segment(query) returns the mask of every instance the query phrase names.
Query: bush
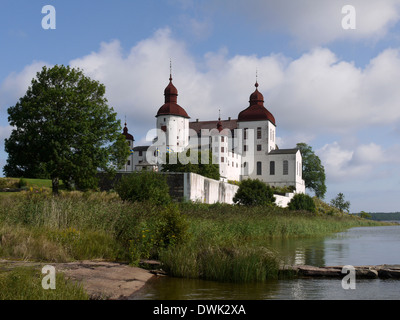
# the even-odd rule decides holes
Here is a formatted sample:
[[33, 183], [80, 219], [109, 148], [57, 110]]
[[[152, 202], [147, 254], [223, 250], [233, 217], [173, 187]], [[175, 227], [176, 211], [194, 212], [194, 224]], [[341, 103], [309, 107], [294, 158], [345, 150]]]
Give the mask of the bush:
[[315, 204], [313, 199], [309, 195], [300, 193], [301, 194], [296, 194], [288, 204], [288, 208], [291, 210], [304, 210], [312, 212], [315, 212], [316, 210]]
[[142, 202], [146, 201], [154, 204], [161, 205], [167, 204], [171, 202], [171, 198], [169, 194], [169, 188], [165, 176], [161, 174], [153, 172], [141, 171], [143, 172], [137, 172], [124, 176], [116, 186], [115, 190], [123, 201]]
[[18, 183], [18, 187], [20, 188], [24, 187], [28, 185], [27, 181], [23, 178], [20, 178]]
[[156, 206], [149, 203], [142, 203], [140, 204], [134, 204], [130, 210], [122, 210], [118, 216], [114, 225], [114, 233], [117, 240], [127, 251], [130, 256], [127, 257], [132, 265], [138, 265], [140, 259], [157, 258], [160, 249], [165, 249], [174, 245], [182, 242], [187, 239], [189, 235], [188, 231], [189, 225], [185, 216], [181, 214], [177, 204], [171, 204], [167, 206]]
[[249, 206], [264, 205], [268, 205], [266, 206], [274, 205], [275, 201], [274, 193], [272, 188], [261, 181], [257, 179], [254, 180], [250, 179], [246, 179], [240, 183], [240, 186], [233, 199], [233, 203], [240, 204]]

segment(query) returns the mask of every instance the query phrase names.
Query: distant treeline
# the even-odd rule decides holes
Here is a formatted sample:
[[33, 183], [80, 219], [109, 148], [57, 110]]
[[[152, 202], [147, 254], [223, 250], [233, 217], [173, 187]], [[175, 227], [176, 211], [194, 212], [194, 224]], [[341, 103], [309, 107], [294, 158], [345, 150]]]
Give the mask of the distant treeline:
[[396, 220], [400, 220], [400, 212], [377, 212], [373, 213], [368, 213], [371, 217], [372, 220], [383, 221], [383, 220], [387, 221]]

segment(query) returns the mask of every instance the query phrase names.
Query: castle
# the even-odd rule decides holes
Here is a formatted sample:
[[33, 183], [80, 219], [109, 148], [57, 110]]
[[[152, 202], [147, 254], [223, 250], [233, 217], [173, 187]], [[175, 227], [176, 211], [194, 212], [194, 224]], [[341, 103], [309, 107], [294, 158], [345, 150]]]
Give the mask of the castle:
[[165, 101], [156, 114], [156, 136], [151, 146], [134, 146], [134, 137], [129, 133], [126, 122], [123, 133], [131, 149], [131, 153], [125, 165], [119, 172], [129, 172], [145, 170], [159, 171], [167, 153], [172, 154], [186, 155], [187, 150], [194, 150], [211, 152], [213, 156], [213, 163], [219, 164], [220, 176], [222, 181], [240, 181], [244, 179], [258, 179], [273, 187], [291, 186], [295, 193], [305, 193], [305, 184], [302, 178], [302, 156], [299, 149], [279, 149], [276, 143], [276, 122], [274, 116], [264, 106], [264, 97], [258, 89], [258, 80], [255, 84], [255, 91], [250, 95], [249, 106], [239, 113], [237, 119], [228, 118], [227, 120], [199, 121], [191, 121], [187, 112], [177, 103], [178, 91], [172, 82], [172, 78], [170, 74], [169, 83], [164, 91]]

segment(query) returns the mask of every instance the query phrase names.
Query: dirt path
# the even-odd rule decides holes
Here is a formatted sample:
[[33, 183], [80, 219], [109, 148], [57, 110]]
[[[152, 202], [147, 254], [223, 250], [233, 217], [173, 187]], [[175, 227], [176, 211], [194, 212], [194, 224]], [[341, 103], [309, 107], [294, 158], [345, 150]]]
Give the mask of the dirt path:
[[63, 272], [69, 280], [80, 282], [92, 299], [126, 299], [138, 290], [142, 288], [149, 279], [155, 276], [152, 272], [144, 269], [130, 266], [126, 264], [98, 260], [90, 261], [80, 261], [68, 263], [41, 263], [18, 261], [0, 260], [0, 269], [10, 269], [16, 267], [42, 267], [45, 265], [55, 266], [56, 272]]

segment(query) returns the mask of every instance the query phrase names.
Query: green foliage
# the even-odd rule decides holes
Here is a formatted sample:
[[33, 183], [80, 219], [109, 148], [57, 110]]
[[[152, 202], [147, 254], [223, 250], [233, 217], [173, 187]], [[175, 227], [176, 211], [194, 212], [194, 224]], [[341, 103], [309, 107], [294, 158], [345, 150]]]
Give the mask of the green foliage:
[[119, 183], [115, 186], [115, 190], [121, 198], [122, 200], [135, 202], [136, 201], [140, 202], [147, 201], [154, 204], [167, 204], [171, 202], [171, 198], [169, 194], [169, 187], [167, 183], [165, 175], [154, 172], [146, 171], [139, 172], [134, 172], [128, 175], [124, 175], [121, 179]]
[[163, 268], [171, 275], [177, 277], [182, 277], [199, 278], [207, 280], [222, 281], [237, 283], [261, 282], [278, 277], [279, 265], [278, 261], [266, 248], [260, 247], [255, 248], [238, 246], [233, 247], [217, 246], [208, 244], [199, 248], [186, 245], [178, 246], [167, 251], [163, 251], [161, 257], [163, 264]]
[[331, 203], [331, 205], [343, 212], [345, 212], [345, 211], [349, 213], [350, 206], [350, 202], [349, 201], [345, 201], [345, 197], [343, 193], [339, 193], [336, 197], [337, 198], [332, 199], [330, 203]]
[[57, 271], [55, 280], [56, 284], [56, 290], [44, 290], [42, 286], [42, 280], [44, 276], [37, 268], [18, 267], [10, 271], [4, 271], [0, 272], [0, 300], [88, 300], [89, 297], [81, 285], [66, 280], [64, 274]]
[[312, 212], [316, 212], [316, 207], [313, 198], [306, 194], [300, 193], [299, 194], [295, 194], [293, 198], [291, 200], [288, 205], [289, 210], [304, 210]]
[[5, 175], [12, 176], [34, 178], [51, 178], [53, 182], [53, 192], [58, 193], [58, 180], [73, 181], [76, 187], [83, 189], [95, 188], [97, 183], [95, 176], [98, 168], [108, 171], [112, 171], [115, 165], [120, 166], [124, 163], [129, 153], [129, 149], [122, 134], [120, 121], [116, 119], [116, 113], [108, 105], [105, 96], [105, 86], [87, 77], [78, 69], [57, 65], [52, 68], [43, 67], [42, 71], [37, 73], [26, 93], [15, 106], [9, 107], [8, 112], [10, 125], [14, 127], [10, 137], [5, 140], [5, 149], [8, 154], [7, 164], [3, 168]]
[[160, 250], [174, 246], [183, 242], [188, 239], [188, 223], [185, 216], [181, 214], [178, 207], [172, 204], [165, 207], [157, 207], [145, 202], [143, 208], [145, 212], [126, 211], [120, 214], [115, 226], [115, 232], [117, 240], [129, 251], [129, 259], [131, 264], [138, 265], [140, 259], [146, 259], [157, 256]]
[[20, 188], [24, 187], [28, 185], [27, 181], [23, 178], [20, 178], [18, 183], [18, 187]]
[[361, 211], [359, 214], [360, 217], [366, 219], [370, 219], [372, 218], [371, 214], [368, 213], [364, 211]]
[[305, 143], [298, 143], [296, 147], [300, 149], [302, 156], [302, 176], [305, 182], [305, 186], [309, 189], [314, 191], [317, 197], [323, 199], [326, 193], [326, 186], [325, 181], [326, 179], [324, 166], [323, 166], [319, 157], [313, 151], [311, 146], [309, 146]]
[[[162, 171], [165, 172], [190, 172], [198, 174], [212, 179], [219, 180], [220, 178], [219, 169], [219, 165], [213, 163], [212, 153], [208, 151], [208, 157], [205, 162], [202, 158], [202, 153], [199, 151], [194, 151], [189, 149], [188, 151], [181, 153], [166, 154], [166, 162], [167, 163], [163, 164]], [[187, 159], [188, 164], [184, 164], [180, 161], [183, 159]]]
[[274, 205], [275, 201], [274, 193], [272, 188], [261, 181], [257, 179], [246, 179], [241, 182], [239, 188], [234, 197], [233, 200], [234, 203], [248, 206], [270, 206]]
[[0, 189], [11, 188], [17, 188], [18, 186], [18, 180], [10, 178], [0, 178]]

